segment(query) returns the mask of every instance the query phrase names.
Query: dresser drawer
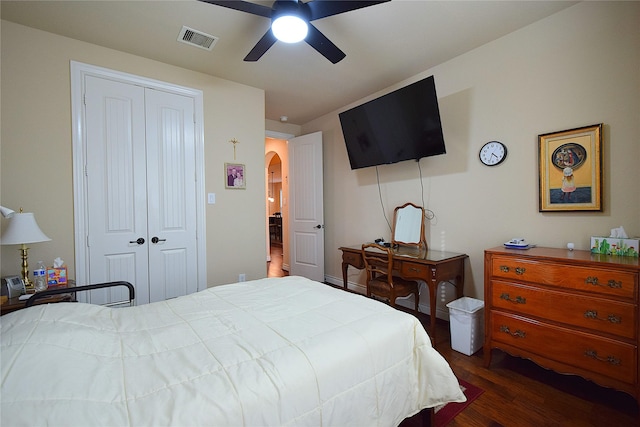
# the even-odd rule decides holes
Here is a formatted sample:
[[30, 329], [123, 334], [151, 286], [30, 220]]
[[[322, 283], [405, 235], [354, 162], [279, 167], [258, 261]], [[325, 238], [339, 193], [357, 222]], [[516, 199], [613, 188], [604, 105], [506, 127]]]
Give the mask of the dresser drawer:
[[636, 308], [634, 304], [566, 292], [541, 289], [534, 286], [524, 285], [494, 280], [492, 284], [493, 292], [491, 298], [491, 303], [493, 307], [517, 312], [522, 314], [546, 319], [592, 330], [616, 335], [633, 340], [636, 336]]
[[514, 257], [494, 256], [490, 267], [492, 277], [506, 278], [520, 282], [538, 283], [557, 287], [577, 290], [630, 299], [635, 299], [637, 286], [637, 275], [631, 272], [576, 266], [540, 261], [528, 260]]
[[629, 384], [635, 384], [637, 372], [637, 350], [636, 346], [598, 336], [540, 322], [523, 317], [497, 311], [491, 311], [490, 320], [492, 339], [496, 342], [502, 342], [534, 354], [572, 366], [601, 374]]

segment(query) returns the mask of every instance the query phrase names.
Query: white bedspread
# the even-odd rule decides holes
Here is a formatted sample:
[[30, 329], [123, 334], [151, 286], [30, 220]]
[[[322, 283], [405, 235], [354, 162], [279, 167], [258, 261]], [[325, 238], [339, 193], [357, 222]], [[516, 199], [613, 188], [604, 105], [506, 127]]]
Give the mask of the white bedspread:
[[1, 425], [128, 426], [294, 426], [393, 426], [424, 408], [465, 399], [448, 364], [432, 347], [423, 326], [412, 316], [375, 301], [299, 277], [259, 280], [215, 287], [185, 297], [136, 307], [117, 309], [78, 303], [65, 303], [36, 306], [1, 317]]

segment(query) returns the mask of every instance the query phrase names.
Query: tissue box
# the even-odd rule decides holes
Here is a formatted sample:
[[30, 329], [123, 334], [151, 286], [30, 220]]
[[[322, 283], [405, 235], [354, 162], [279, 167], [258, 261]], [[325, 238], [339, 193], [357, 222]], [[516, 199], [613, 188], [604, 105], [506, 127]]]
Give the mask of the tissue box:
[[591, 249], [591, 253], [621, 256], [626, 256], [639, 257], [640, 239], [636, 238], [622, 238], [608, 237], [592, 236], [590, 245]]
[[67, 267], [62, 267], [58, 268], [50, 267], [47, 271], [47, 282], [49, 286], [64, 285], [68, 285], [67, 276]]

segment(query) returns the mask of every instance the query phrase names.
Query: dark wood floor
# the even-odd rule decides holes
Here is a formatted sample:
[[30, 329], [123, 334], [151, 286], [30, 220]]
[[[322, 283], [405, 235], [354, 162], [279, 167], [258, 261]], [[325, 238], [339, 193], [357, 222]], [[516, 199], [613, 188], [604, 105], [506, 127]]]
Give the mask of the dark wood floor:
[[[470, 357], [451, 349], [449, 323], [438, 319], [436, 348], [450, 364], [456, 376], [482, 388], [485, 392], [450, 423], [448, 427], [493, 426], [517, 427], [536, 426], [591, 426], [614, 427], [639, 426], [638, 406], [634, 398], [627, 394], [599, 386], [576, 376], [562, 375], [542, 368], [530, 361], [512, 356], [498, 350], [493, 350], [491, 365], [489, 369], [484, 368], [483, 354], [482, 350]], [[428, 325], [429, 316], [423, 315], [421, 319], [423, 325]]]
[[267, 263], [267, 277], [281, 277], [288, 276], [288, 271], [282, 270], [283, 260], [283, 252], [281, 244], [273, 244], [272, 242], [271, 247], [270, 257], [271, 255], [271, 261]]
[[[544, 369], [527, 360], [511, 356], [498, 350], [494, 350], [490, 369], [484, 368], [482, 349], [471, 357], [451, 349], [449, 323], [438, 319], [436, 348], [450, 364], [456, 376], [482, 388], [485, 392], [453, 420], [447, 427], [545, 427], [550, 426], [575, 427], [631, 427], [640, 425], [640, 417], [636, 401], [628, 394], [598, 386], [579, 377], [559, 374]], [[272, 246], [271, 261], [268, 265], [269, 277], [281, 277], [289, 274], [282, 270], [282, 247]], [[419, 315], [422, 325], [429, 326], [429, 315]]]

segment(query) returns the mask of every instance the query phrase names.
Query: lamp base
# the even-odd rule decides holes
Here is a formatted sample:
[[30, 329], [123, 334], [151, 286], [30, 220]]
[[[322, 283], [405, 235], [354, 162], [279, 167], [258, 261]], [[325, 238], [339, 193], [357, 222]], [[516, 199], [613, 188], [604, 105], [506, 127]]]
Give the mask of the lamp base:
[[22, 262], [21, 264], [22, 268], [21, 273], [23, 281], [27, 290], [34, 288], [34, 284], [29, 280], [28, 259], [28, 248], [26, 244], [22, 244], [19, 250], [21, 253], [21, 258]]

